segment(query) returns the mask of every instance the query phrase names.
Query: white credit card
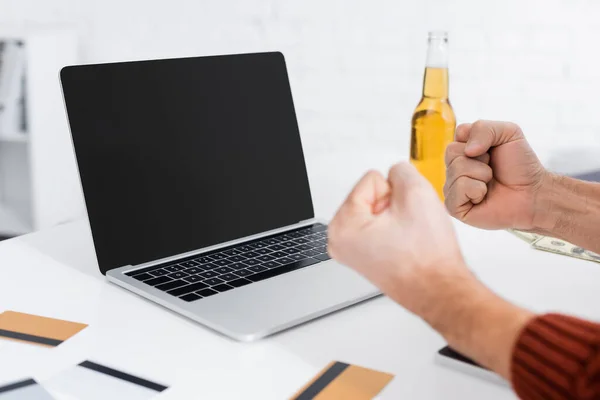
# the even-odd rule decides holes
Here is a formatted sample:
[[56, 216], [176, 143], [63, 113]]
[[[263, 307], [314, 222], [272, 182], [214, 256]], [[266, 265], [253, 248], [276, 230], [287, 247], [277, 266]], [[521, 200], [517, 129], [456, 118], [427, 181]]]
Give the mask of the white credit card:
[[436, 355], [436, 361], [440, 364], [460, 371], [501, 385], [510, 387], [510, 383], [499, 375], [488, 369], [478, 364], [447, 346], [438, 351]]
[[0, 400], [53, 400], [53, 397], [40, 385], [33, 379], [27, 379], [19, 381], [0, 385]]
[[89, 361], [85, 361], [57, 374], [43, 384], [52, 393], [78, 399], [95, 400], [111, 399], [143, 400], [149, 399], [159, 394], [167, 388], [167, 386], [99, 364]]

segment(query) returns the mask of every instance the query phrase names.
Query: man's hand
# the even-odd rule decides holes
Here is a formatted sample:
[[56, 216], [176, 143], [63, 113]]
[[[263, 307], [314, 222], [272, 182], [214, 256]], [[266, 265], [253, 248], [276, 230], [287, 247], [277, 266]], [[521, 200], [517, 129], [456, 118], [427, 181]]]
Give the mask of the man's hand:
[[529, 145], [520, 128], [515, 124], [506, 122], [478, 121], [472, 124], [463, 124], [457, 128], [455, 141], [448, 146], [446, 153], [447, 177], [444, 191], [446, 198], [446, 206], [451, 215], [468, 224], [485, 229], [501, 229], [512, 228], [526, 230], [534, 230], [535, 202], [536, 194], [547, 174], [534, 152]]
[[380, 288], [390, 297], [408, 309], [435, 324], [436, 315], [441, 313], [445, 303], [459, 291], [467, 290], [476, 280], [464, 263], [450, 219], [430, 184], [410, 164], [402, 163], [391, 168], [387, 179], [377, 172], [368, 172], [357, 185], [339, 210], [329, 227], [329, 251], [332, 257], [356, 270]]
[[368, 172], [356, 186], [329, 225], [329, 252], [333, 258], [359, 272], [382, 290], [386, 295], [422, 318], [441, 334], [454, 349], [509, 379], [512, 349], [519, 333], [532, 315], [500, 299], [479, 282], [467, 268], [460, 252], [450, 219], [433, 188], [410, 164], [402, 163], [391, 168], [387, 179], [377, 172]]

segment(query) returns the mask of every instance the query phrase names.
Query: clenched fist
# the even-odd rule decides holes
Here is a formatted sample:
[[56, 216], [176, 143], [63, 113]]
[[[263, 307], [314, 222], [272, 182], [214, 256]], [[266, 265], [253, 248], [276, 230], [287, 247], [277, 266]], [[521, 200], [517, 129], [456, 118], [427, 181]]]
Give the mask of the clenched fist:
[[371, 281], [392, 299], [433, 324], [444, 305], [453, 297], [466, 297], [457, 293], [473, 286], [476, 279], [466, 267], [457, 242], [451, 221], [433, 188], [411, 164], [401, 163], [391, 168], [387, 178], [376, 172], [368, 172], [356, 186], [329, 225], [329, 251], [333, 258], [354, 269]]
[[485, 229], [501, 229], [512, 228], [524, 230], [534, 229], [535, 205], [536, 193], [541, 186], [547, 174], [545, 170], [526, 140], [520, 128], [516, 124], [507, 122], [478, 121], [472, 124], [464, 124], [457, 127], [455, 141], [448, 146], [446, 153], [447, 177], [444, 189], [446, 206], [452, 216], [468, 224]]

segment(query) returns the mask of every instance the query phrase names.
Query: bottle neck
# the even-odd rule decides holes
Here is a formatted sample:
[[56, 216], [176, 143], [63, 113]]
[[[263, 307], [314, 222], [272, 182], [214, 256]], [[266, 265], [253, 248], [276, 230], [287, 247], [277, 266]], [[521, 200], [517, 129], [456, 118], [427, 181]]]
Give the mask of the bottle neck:
[[449, 85], [448, 83], [449, 79], [448, 68], [430, 67], [426, 67], [424, 75], [423, 92], [423, 97], [447, 100], [449, 96]]
[[448, 99], [449, 93], [448, 55], [448, 41], [446, 36], [440, 37], [430, 37], [428, 46], [426, 66], [424, 77], [423, 92], [423, 96], [433, 98], [444, 99]]

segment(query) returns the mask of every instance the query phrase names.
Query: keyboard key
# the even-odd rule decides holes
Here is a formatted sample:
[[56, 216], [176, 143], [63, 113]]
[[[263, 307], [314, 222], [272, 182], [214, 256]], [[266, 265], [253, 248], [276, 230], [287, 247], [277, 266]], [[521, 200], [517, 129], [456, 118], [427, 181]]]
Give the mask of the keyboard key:
[[280, 244], [275, 244], [277, 245], [273, 245], [268, 248], [275, 251], [279, 251], [285, 248], [285, 247]]
[[309, 242], [311, 241], [305, 238], [298, 238], [293, 241], [299, 244], [304, 244]]
[[242, 255], [236, 255], [231, 257], [228, 259], [234, 262], [240, 262], [248, 258]]
[[239, 246], [235, 248], [240, 251], [246, 253], [244, 252], [252, 251], [253, 249], [253, 248], [246, 245], [241, 245], [243, 246]]
[[157, 289], [164, 291], [166, 291], [180, 287], [188, 284], [189, 283], [182, 280], [177, 280], [169, 282], [156, 286]]
[[275, 257], [273, 257], [269, 255], [264, 255], [256, 258], [256, 259], [261, 261], [264, 262], [275, 260]]
[[250, 252], [245, 252], [243, 255], [248, 258], [253, 258], [258, 256], [261, 255], [253, 251], [248, 251]]
[[195, 292], [197, 294], [203, 297], [208, 297], [218, 293], [218, 292], [209, 288]]
[[223, 280], [226, 281], [234, 280], [239, 278], [238, 276], [231, 273], [225, 273], [227, 274], [220, 275], [218, 278]]
[[267, 268], [274, 268], [283, 265], [275, 261], [269, 261], [262, 264], [260, 265]]
[[254, 272], [261, 272], [266, 270], [268, 269], [259, 265], [257, 265], [255, 266], [249, 267], [248, 269]]
[[276, 261], [281, 264], [289, 264], [294, 262], [294, 260], [290, 258], [286, 256], [287, 257], [277, 259]]
[[248, 266], [252, 266], [257, 265], [261, 263], [259, 260], [253, 259], [248, 259], [243, 262], [243, 264], [246, 264]]
[[197, 274], [203, 272], [203, 269], [199, 267], [193, 267], [188, 269], [187, 269], [182, 272], [184, 272], [191, 275]]
[[195, 283], [185, 286], [175, 289], [166, 292], [174, 296], [179, 296], [199, 290], [209, 287], [207, 285], [201, 282], [197, 282], [199, 283]]
[[308, 257], [313, 257], [317, 255], [322, 254], [314, 250], [306, 250], [308, 251], [304, 251], [300, 254], [306, 255]]
[[214, 269], [214, 271], [220, 273], [218, 274], [223, 274], [232, 272], [235, 271], [231, 268], [227, 267], [222, 267]]
[[319, 239], [323, 237], [319, 235], [321, 234], [315, 233], [316, 234], [311, 234], [304, 237], [310, 241], [320, 240]]
[[193, 293], [191, 293], [181, 297], [179, 297], [183, 300], [187, 302], [190, 302], [201, 299], [202, 297]]
[[296, 246], [296, 243], [289, 241], [287, 242], [283, 242], [281, 245], [287, 248], [294, 247]]
[[289, 232], [285, 235], [292, 238], [299, 238], [303, 236], [303, 234], [298, 232]]
[[172, 279], [165, 276], [161, 276], [156, 278], [155, 278], [145, 281], [144, 282], [144, 283], [149, 285], [154, 286], [168, 282], [172, 280]]
[[272, 269], [259, 273], [252, 275], [246, 278], [254, 282], [260, 281], [266, 279], [282, 274], [303, 268], [307, 267], [314, 264], [318, 263], [320, 261], [311, 258], [303, 260], [277, 268]]
[[264, 248], [268, 246], [269, 245], [263, 242], [255, 242], [257, 243], [252, 243], [248, 245], [254, 249]]
[[222, 259], [214, 262], [214, 264], [218, 265], [219, 266], [226, 266], [231, 264], [235, 262], [228, 259]]
[[178, 265], [172, 265], [164, 268], [170, 272], [177, 272], [185, 269], [185, 267]]
[[194, 260], [194, 261], [202, 265], [205, 264], [209, 263], [213, 260], [207, 257], [201, 257]]
[[272, 253], [271, 252], [270, 256], [277, 258], [287, 257], [287, 253], [281, 251], [277, 251]]
[[327, 249], [326, 246], [321, 246], [323, 247], [319, 247], [312, 249], [315, 251], [317, 251], [322, 254], [327, 253]]
[[287, 253], [289, 256], [289, 254], [293, 254], [300, 253], [301, 250], [296, 248], [288, 248], [283, 250], [283, 252]]
[[276, 245], [282, 241], [283, 240], [276, 237], [268, 239], [267, 239], [263, 241], [265, 243], [269, 245]]
[[241, 263], [236, 263], [229, 266], [228, 267], [233, 269], [234, 270], [239, 270], [244, 269], [248, 267], [248, 265]]
[[188, 276], [182, 279], [185, 280], [187, 282], [192, 283], [199, 282], [204, 280], [204, 278], [198, 275], [191, 275], [193, 276]]
[[327, 246], [327, 240], [323, 239], [320, 240], [312, 242], [315, 244], [320, 244], [322, 246]]
[[153, 270], [155, 271], [150, 271], [149, 273], [154, 276], [161, 276], [170, 274], [171, 272], [166, 270], [162, 268], [161, 269]]
[[188, 276], [188, 274], [184, 272], [180, 271], [180, 272], [173, 273], [167, 276], [173, 279], [181, 279], [187, 276]]
[[242, 279], [239, 279], [228, 282], [228, 284], [235, 287], [239, 287], [247, 285], [252, 283], [252, 281], [246, 279], [240, 278]]
[[213, 263], [208, 263], [210, 264], [206, 264], [202, 265], [202, 268], [207, 271], [210, 270], [218, 268], [219, 266]]
[[142, 281], [155, 278], [154, 277], [154, 276], [148, 273], [140, 273], [142, 274], [133, 275], [132, 277], [137, 280]]
[[204, 281], [203, 282], [204, 284], [212, 286], [217, 285], [221, 283], [224, 283], [224, 281], [218, 278], [212, 278]]
[[302, 250], [302, 251], [311, 250], [312, 248], [312, 246], [306, 244], [302, 244], [300, 245], [299, 245], [295, 248]]
[[208, 271], [204, 272], [199, 274], [199, 275], [204, 278], [208, 279], [209, 278], [213, 278], [219, 275], [217, 272], [213, 271]]
[[212, 254], [208, 257], [214, 260], [219, 260], [227, 258], [227, 255], [219, 253], [215, 253], [217, 254]]
[[232, 256], [238, 255], [242, 253], [242, 251], [238, 250], [234, 248], [234, 249], [227, 250], [222, 252], [224, 254], [231, 257]]
[[325, 238], [326, 240], [327, 236], [327, 232], [320, 232], [316, 234], [314, 235], [316, 235], [320, 238]]
[[220, 292], [224, 292], [232, 289], [235, 287], [226, 284], [222, 284], [220, 285], [214, 286], [210, 289], [213, 289]]
[[321, 254], [313, 257], [321, 261], [326, 261], [332, 258], [326, 253], [325, 254]]
[[190, 268], [198, 265], [200, 264], [196, 262], [192, 260], [193, 261], [189, 261], [180, 263], [180, 265], [185, 266], [183, 267]]
[[289, 259], [290, 258], [296, 261], [302, 260], [307, 258], [308, 257], [300, 253], [297, 254], [293, 254], [289, 255]]
[[272, 252], [273, 251], [267, 248], [261, 248], [259, 249], [255, 249], [255, 252], [259, 254], [264, 255], [268, 254]]
[[234, 271], [233, 274], [235, 274], [241, 277], [244, 277], [253, 274], [253, 272], [248, 270], [249, 269], [241, 269], [243, 270]]

